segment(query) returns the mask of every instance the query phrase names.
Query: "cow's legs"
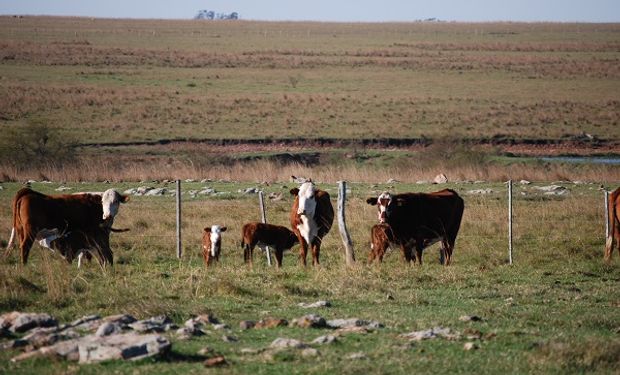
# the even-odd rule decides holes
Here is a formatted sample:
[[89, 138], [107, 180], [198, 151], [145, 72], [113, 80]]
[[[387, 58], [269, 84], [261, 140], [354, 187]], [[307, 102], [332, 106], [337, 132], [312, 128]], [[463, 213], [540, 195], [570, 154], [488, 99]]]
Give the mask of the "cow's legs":
[[423, 244], [423, 240], [416, 240], [415, 250], [416, 252], [416, 257], [420, 265], [424, 264], [423, 263], [422, 259], [422, 255], [424, 247]]
[[275, 249], [275, 253], [277, 269], [282, 267], [283, 253], [284, 250], [280, 248], [276, 247]]
[[21, 233], [18, 233], [18, 237], [20, 240], [20, 253], [21, 261], [23, 265], [27, 264], [28, 256], [29, 258], [29, 253], [34, 241], [34, 236], [30, 235], [31, 231], [24, 229], [22, 229]]
[[321, 240], [316, 238], [312, 246], [313, 266], [318, 266], [319, 264], [319, 256], [320, 254]]
[[248, 264], [249, 262], [250, 266], [252, 266], [253, 260], [252, 261], [253, 255], [253, 248], [255, 247], [250, 244], [245, 244], [244, 247], [244, 263]]
[[410, 248], [403, 243], [401, 243], [401, 247], [402, 253], [404, 260], [407, 264], [410, 264], [412, 260], [412, 252]]
[[441, 252], [442, 250], [442, 258], [446, 259], [443, 262], [442, 260], [442, 264], [447, 266], [451, 264], [451, 259], [453, 251], [454, 245], [453, 241], [452, 243], [447, 241], [442, 241], [442, 247]]
[[299, 236], [298, 235], [300, 246], [300, 259], [304, 267], [306, 267], [306, 258], [308, 247], [308, 245], [303, 237]]

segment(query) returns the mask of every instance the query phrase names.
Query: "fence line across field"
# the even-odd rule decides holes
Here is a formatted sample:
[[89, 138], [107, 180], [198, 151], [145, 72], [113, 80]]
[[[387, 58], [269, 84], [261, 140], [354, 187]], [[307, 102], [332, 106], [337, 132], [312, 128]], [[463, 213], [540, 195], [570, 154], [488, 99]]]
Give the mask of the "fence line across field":
[[[348, 266], [355, 262], [355, 257], [351, 238], [346, 227], [345, 200], [346, 202], [346, 181], [338, 181], [338, 196], [337, 200], [338, 208], [338, 220], [339, 230], [343, 243], [345, 251], [345, 261]], [[507, 188], [507, 206], [508, 216], [507, 221], [508, 231], [507, 235], [508, 249], [508, 264], [513, 264], [513, 204], [513, 183], [511, 179], [506, 182]], [[175, 234], [177, 258], [181, 259], [182, 255], [181, 226], [182, 226], [181, 207], [181, 181], [176, 179], [176, 236]], [[605, 238], [609, 237], [609, 233], [608, 200], [609, 192], [604, 189], [604, 210], [605, 232]], [[264, 200], [264, 194], [261, 189], [258, 193], [260, 214], [262, 223], [267, 223]], [[496, 239], [500, 236], [460, 235], [457, 238], [477, 238]], [[270, 267], [272, 263], [270, 251], [268, 246], [266, 250], [267, 260]], [[174, 237], [171, 235], [142, 235], [142, 237]]]

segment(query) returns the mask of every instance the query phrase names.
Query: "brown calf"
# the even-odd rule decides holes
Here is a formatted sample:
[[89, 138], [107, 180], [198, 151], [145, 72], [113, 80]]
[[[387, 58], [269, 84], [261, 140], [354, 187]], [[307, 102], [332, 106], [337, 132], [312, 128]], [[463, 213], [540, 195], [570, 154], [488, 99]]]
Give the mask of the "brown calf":
[[276, 261], [278, 269], [282, 266], [283, 252], [299, 242], [297, 236], [290, 230], [283, 226], [268, 224], [257, 222], [251, 222], [245, 224], [242, 229], [242, 235], [241, 246], [244, 250], [244, 262], [252, 264], [253, 250], [256, 245], [262, 246], [272, 246], [275, 250]]
[[382, 261], [386, 251], [394, 241], [394, 236], [390, 226], [384, 223], [374, 225], [371, 229], [371, 249], [369, 254], [368, 263], [372, 263], [373, 260], [378, 259], [379, 262], [383, 262]]
[[226, 226], [214, 225], [210, 227], [205, 227], [203, 231], [202, 246], [202, 250], [205, 266], [207, 267], [214, 261], [219, 261], [221, 250], [221, 233], [227, 230]]

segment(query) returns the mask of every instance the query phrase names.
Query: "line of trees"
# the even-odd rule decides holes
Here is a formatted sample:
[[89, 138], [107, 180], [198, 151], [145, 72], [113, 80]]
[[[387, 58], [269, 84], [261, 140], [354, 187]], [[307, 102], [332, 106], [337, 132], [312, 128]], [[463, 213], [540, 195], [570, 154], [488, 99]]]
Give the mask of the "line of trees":
[[230, 14], [224, 13], [215, 13], [214, 11], [208, 10], [199, 10], [197, 14], [194, 18], [194, 19], [198, 19], [215, 20], [215, 19], [222, 20], [235, 20], [239, 19], [239, 14], [236, 12], [228, 13]]

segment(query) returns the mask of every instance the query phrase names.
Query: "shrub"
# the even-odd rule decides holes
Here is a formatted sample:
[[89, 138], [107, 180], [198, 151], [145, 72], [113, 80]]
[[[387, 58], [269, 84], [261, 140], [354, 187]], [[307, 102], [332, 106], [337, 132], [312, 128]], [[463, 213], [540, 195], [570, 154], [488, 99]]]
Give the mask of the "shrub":
[[19, 169], [27, 169], [38, 168], [50, 165], [57, 166], [61, 166], [72, 160], [75, 156], [74, 144], [67, 137], [40, 121], [33, 121], [25, 127], [8, 129], [0, 140], [0, 160], [7, 164]]

